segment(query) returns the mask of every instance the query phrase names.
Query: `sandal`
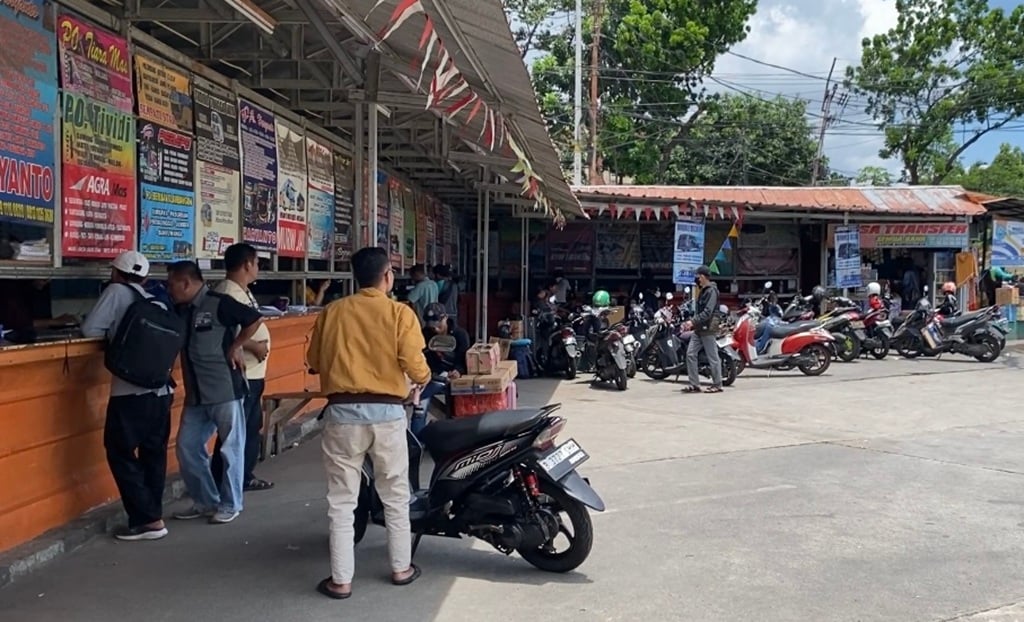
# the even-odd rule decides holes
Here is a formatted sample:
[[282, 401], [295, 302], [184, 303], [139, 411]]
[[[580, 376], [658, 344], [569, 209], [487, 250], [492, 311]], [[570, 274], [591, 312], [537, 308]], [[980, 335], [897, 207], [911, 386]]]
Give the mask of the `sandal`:
[[255, 477], [244, 485], [244, 491], [262, 491], [271, 489], [274, 487], [274, 483], [269, 481], [263, 480]]
[[722, 393], [723, 389], [720, 387], [712, 386], [705, 390], [704, 393]]
[[330, 598], [337, 600], [341, 600], [350, 598], [352, 594], [351, 588], [348, 592], [340, 592], [333, 590], [330, 586], [333, 582], [332, 576], [322, 580], [317, 586], [317, 591], [322, 594]]
[[412, 572], [408, 577], [398, 580], [392, 577], [392, 584], [397, 586], [401, 586], [408, 585], [412, 583], [418, 579], [421, 575], [421, 571], [419, 567], [414, 564], [410, 565]]
[[700, 393], [702, 392], [700, 388], [692, 385], [689, 385], [681, 390], [684, 393]]

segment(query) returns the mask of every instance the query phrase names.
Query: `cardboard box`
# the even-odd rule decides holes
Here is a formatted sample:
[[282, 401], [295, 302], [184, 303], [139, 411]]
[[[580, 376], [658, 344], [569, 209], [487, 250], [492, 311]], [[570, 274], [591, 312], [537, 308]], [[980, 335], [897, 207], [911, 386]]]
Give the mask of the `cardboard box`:
[[1017, 287], [1004, 286], [996, 289], [996, 299], [995, 304], [999, 306], [1012, 305], [1016, 305], [1020, 304], [1019, 291]]
[[499, 361], [492, 374], [470, 374], [451, 381], [450, 387], [452, 395], [468, 395], [502, 393], [515, 379], [519, 368], [515, 361]]
[[469, 374], [490, 374], [496, 367], [499, 360], [499, 348], [497, 344], [491, 343], [486, 344], [478, 343], [470, 348], [467, 352], [467, 367]]
[[614, 307], [609, 307], [608, 311], [607, 320], [609, 325], [613, 325], [624, 321], [625, 317], [625, 307], [619, 306]]
[[492, 337], [489, 342], [498, 346], [499, 350], [499, 361], [507, 360], [509, 357], [512, 339], [503, 339]]
[[494, 394], [485, 394], [453, 396], [453, 417], [459, 417], [475, 416], [491, 412], [517, 408], [517, 390], [516, 383], [512, 382], [503, 392]]

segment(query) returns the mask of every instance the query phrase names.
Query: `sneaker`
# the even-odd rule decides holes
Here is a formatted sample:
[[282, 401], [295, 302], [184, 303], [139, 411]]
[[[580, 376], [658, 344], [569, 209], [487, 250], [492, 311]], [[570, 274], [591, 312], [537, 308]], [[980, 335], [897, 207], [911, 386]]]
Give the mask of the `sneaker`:
[[212, 524], [226, 524], [231, 522], [237, 518], [240, 512], [218, 511], [210, 517], [209, 522]]
[[215, 513], [210, 510], [206, 510], [194, 505], [187, 510], [173, 513], [173, 517], [178, 520], [191, 520], [206, 517], [212, 517]]
[[157, 528], [141, 525], [134, 527], [128, 527], [126, 526], [120, 527], [114, 531], [114, 537], [119, 540], [126, 541], [158, 540], [168, 535], [168, 531], [165, 526]]

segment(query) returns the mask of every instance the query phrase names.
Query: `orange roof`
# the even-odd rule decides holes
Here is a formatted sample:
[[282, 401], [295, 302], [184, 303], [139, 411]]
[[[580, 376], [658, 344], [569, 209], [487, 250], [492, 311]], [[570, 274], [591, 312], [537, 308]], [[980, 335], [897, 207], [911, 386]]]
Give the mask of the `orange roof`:
[[975, 216], [986, 214], [985, 206], [975, 201], [978, 197], [957, 186], [845, 187], [776, 187], [712, 186], [604, 186], [574, 186], [573, 189], [586, 209], [592, 210], [620, 199], [623, 206], [708, 205], [779, 211], [788, 210], [826, 212], [856, 212], [901, 215]]

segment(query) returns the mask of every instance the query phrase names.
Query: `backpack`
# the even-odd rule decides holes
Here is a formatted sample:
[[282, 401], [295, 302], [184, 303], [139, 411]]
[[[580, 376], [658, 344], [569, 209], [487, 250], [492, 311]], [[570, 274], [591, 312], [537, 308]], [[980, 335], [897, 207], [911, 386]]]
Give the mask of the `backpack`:
[[164, 308], [153, 299], [147, 298], [134, 287], [127, 285], [137, 298], [127, 309], [106, 349], [104, 362], [107, 369], [116, 377], [137, 386], [148, 389], [158, 389], [172, 384], [171, 374], [175, 360], [184, 345], [186, 333], [185, 323], [174, 313]]

